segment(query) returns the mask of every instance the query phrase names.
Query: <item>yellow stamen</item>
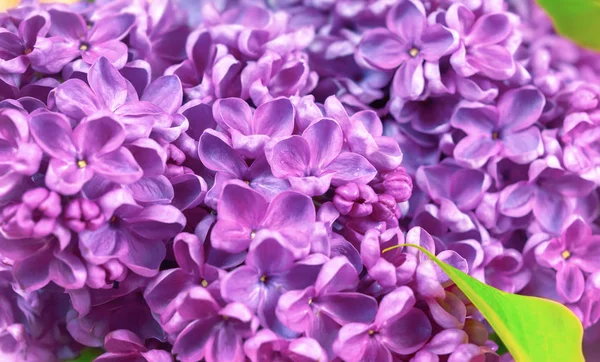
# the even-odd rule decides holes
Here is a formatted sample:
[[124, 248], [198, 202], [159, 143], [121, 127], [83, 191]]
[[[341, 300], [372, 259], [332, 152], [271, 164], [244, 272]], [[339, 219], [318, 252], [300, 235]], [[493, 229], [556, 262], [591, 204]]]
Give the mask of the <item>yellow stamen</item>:
[[566, 250], [562, 252], [561, 255], [565, 260], [569, 258], [571, 255], [571, 253], [567, 250]]
[[499, 138], [499, 133], [495, 131], [495, 132], [492, 133], [492, 139], [496, 140], [497, 139]]
[[254, 231], [253, 230], [250, 234], [251, 239], [254, 239], [256, 235], [256, 232]]
[[25, 54], [23, 55], [27, 55], [30, 54], [33, 50], [30, 48], [26, 49], [23, 53]]
[[264, 276], [261, 276], [259, 280], [261, 280], [259, 281], [263, 283], [265, 282], [267, 277], [265, 276], [267, 275], [262, 275]]
[[208, 282], [207, 281], [203, 279], [201, 282], [202, 287], [206, 287], [205, 288], [208, 286]]
[[83, 51], [87, 51], [89, 48], [90, 47], [86, 44], [81, 44], [79, 48], [79, 50]]
[[87, 162], [84, 160], [81, 160], [77, 161], [77, 166], [80, 168], [85, 168], [87, 166]]
[[415, 57], [419, 54], [419, 49], [412, 47], [409, 51], [409, 55], [414, 58]]
[[371, 329], [369, 330], [368, 331], [369, 336], [370, 335], [374, 335], [375, 333], [375, 331]]
[[311, 297], [308, 301], [308, 305], [311, 305], [313, 303], [313, 299]]

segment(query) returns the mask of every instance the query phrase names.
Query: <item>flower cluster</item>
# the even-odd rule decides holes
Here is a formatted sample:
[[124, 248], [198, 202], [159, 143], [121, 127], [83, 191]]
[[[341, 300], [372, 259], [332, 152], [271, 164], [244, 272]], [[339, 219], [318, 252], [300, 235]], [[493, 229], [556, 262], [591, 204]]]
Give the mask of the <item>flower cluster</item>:
[[581, 49], [555, 34], [547, 17], [529, 0], [275, 0], [271, 1], [101, 0], [68, 5], [27, 2], [0, 15], [0, 356], [9, 361], [57, 361], [74, 357], [86, 345], [106, 351], [96, 361], [194, 362], [337, 361], [406, 361], [414, 362], [500, 360], [486, 321], [442, 270], [415, 248], [397, 247], [402, 244], [420, 245], [447, 263], [488, 284], [508, 292], [552, 298], [570, 307], [588, 330], [588, 338], [593, 344], [600, 315], [600, 220], [599, 215], [600, 157], [600, 72], [598, 55]]

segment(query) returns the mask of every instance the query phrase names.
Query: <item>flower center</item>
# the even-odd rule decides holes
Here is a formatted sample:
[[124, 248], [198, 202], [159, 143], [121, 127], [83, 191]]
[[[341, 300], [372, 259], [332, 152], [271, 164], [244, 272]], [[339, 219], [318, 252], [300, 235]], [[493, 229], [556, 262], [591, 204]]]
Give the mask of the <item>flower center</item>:
[[89, 49], [90, 45], [84, 42], [83, 41], [80, 45], [79, 50], [83, 51], [87, 51]]
[[78, 160], [77, 163], [78, 168], [82, 169], [86, 167], [88, 165], [86, 161], [84, 160]]
[[494, 139], [495, 140], [499, 138], [499, 132], [495, 131], [492, 134], [492, 139]]
[[266, 275], [262, 275], [259, 280], [261, 281], [259, 282], [265, 283], [267, 279], [267, 276]]
[[254, 239], [256, 235], [256, 232], [255, 231], [251, 231], [250, 236], [251, 239]]
[[564, 258], [562, 259], [568, 260], [566, 259], [570, 258], [571, 254], [568, 250], [566, 250], [562, 252], [561, 255]]
[[311, 305], [313, 303], [313, 299], [311, 297], [308, 301], [308, 305]]
[[33, 50], [30, 48], [28, 48], [24, 50], [23, 54], [26, 55], [30, 54]]
[[375, 334], [376, 332], [375, 330], [371, 329], [369, 329], [368, 332], [369, 336], [371, 336]]
[[414, 47], [410, 49], [408, 53], [409, 53], [410, 56], [414, 58], [418, 55], [420, 51], [416, 48]]

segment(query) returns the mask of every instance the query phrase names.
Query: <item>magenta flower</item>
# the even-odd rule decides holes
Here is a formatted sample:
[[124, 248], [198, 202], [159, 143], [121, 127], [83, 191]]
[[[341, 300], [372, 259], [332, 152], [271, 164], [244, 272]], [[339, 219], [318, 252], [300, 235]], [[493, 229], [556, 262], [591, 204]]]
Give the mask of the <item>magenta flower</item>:
[[556, 287], [559, 294], [567, 301], [571, 303], [577, 302], [583, 295], [585, 283], [584, 273], [593, 273], [599, 270], [600, 256], [600, 235], [592, 235], [592, 228], [580, 218], [573, 218], [564, 224], [565, 226], [559, 236], [541, 244], [535, 249], [536, 258], [541, 265], [555, 269], [557, 272], [557, 282]]
[[[53, 66], [45, 70], [49, 73], [55, 73], [59, 71], [68, 63], [80, 55], [86, 64], [93, 64], [101, 57], [106, 57], [119, 68], [123, 67], [127, 60], [127, 46], [121, 42], [135, 23], [135, 18], [133, 14], [125, 13], [101, 18], [89, 29], [83, 17], [79, 14], [54, 8], [49, 10], [51, 21], [50, 34], [52, 38], [43, 38], [44, 42], [38, 42], [38, 46], [43, 53], [39, 56], [55, 61], [49, 63]], [[61, 58], [59, 62], [56, 58]]]
[[303, 289], [313, 284], [321, 267], [326, 258], [319, 254], [312, 255], [307, 258], [294, 263], [294, 255], [283, 239], [275, 233], [264, 230], [258, 232], [252, 243], [246, 259], [246, 264], [237, 268], [229, 273], [221, 282], [221, 293], [224, 300], [231, 302], [239, 302], [248, 306], [252, 311], [257, 313], [262, 325], [282, 336], [291, 337], [295, 334], [282, 325], [275, 315], [275, 310], [280, 296], [288, 290]]
[[4, 192], [0, 196], [0, 200], [4, 201], [12, 196], [12, 192], [19, 192], [24, 185], [24, 181], [27, 177], [35, 174], [38, 170], [43, 154], [42, 150], [30, 139], [30, 123], [28, 118], [25, 113], [18, 110], [8, 108], [0, 110], [0, 179]]
[[271, 138], [289, 136], [291, 135], [294, 127], [294, 107], [290, 101], [282, 98], [265, 103], [258, 107], [254, 112], [246, 102], [238, 98], [224, 98], [216, 101], [213, 107], [213, 116], [217, 123], [231, 135], [233, 148], [243, 157], [254, 159], [263, 154], [263, 149], [265, 145]]
[[510, 78], [516, 71], [515, 61], [512, 54], [504, 42], [509, 38], [513, 30], [513, 25], [508, 14], [501, 12], [492, 12], [476, 18], [472, 11], [462, 4], [456, 2], [448, 8], [445, 18], [447, 26], [460, 34], [460, 43], [458, 49], [451, 55], [450, 62], [457, 73], [463, 77], [469, 77], [475, 74], [480, 73], [494, 80], [504, 80]]
[[303, 337], [289, 341], [281, 338], [268, 329], [263, 329], [247, 340], [244, 345], [244, 351], [247, 357], [253, 362], [277, 361], [279, 359], [295, 361], [314, 362], [324, 362], [328, 361], [327, 353], [323, 349], [317, 341], [311, 338]]
[[31, 62], [36, 70], [41, 70], [49, 65], [40, 62], [39, 53], [44, 50], [36, 49], [38, 38], [42, 39], [47, 33], [50, 26], [50, 20], [47, 13], [40, 12], [36, 14], [31, 14], [20, 22], [16, 34], [10, 31], [4, 31], [0, 32], [0, 73], [4, 73], [21, 74], [25, 72]]
[[394, 360], [392, 353], [407, 355], [419, 350], [427, 341], [431, 337], [432, 327], [426, 314], [419, 309], [414, 308], [415, 300], [412, 290], [408, 287], [402, 286], [386, 295], [381, 301], [374, 323], [348, 323], [341, 328], [338, 336], [333, 346], [335, 353], [345, 361], [377, 361], [390, 362]]
[[60, 196], [56, 192], [50, 191], [44, 188], [35, 188], [24, 193], [20, 204], [11, 206], [3, 210], [5, 214], [14, 213], [12, 217], [4, 220], [4, 224], [1, 229], [6, 236], [10, 238], [25, 238], [29, 237], [36, 238], [42, 238], [52, 233], [56, 227], [62, 211]]
[[223, 189], [217, 210], [218, 220], [211, 233], [212, 245], [216, 248], [232, 253], [243, 251], [249, 247], [259, 230], [268, 230], [282, 235], [296, 258], [307, 255], [310, 247], [309, 240], [309, 234], [316, 217], [314, 206], [311, 199], [305, 195], [292, 191], [285, 191], [277, 195], [270, 203], [260, 194], [243, 183], [234, 181], [227, 184]]
[[106, 335], [104, 342], [104, 347], [107, 351], [96, 358], [95, 361], [106, 362], [137, 360], [141, 362], [172, 362], [174, 357], [168, 352], [163, 350], [153, 349], [148, 349], [140, 338], [133, 332], [126, 330], [115, 330]]
[[92, 264], [100, 265], [112, 259], [116, 259], [137, 274], [148, 277], [156, 275], [159, 267], [166, 254], [165, 242], [181, 231], [186, 223], [184, 215], [177, 209], [170, 205], [153, 205], [146, 207], [141, 207], [134, 202], [130, 194], [121, 188], [105, 194], [99, 202], [109, 222], [94, 231], [85, 230], [79, 234], [79, 242], [83, 257]]
[[72, 130], [67, 118], [57, 113], [40, 111], [34, 113], [31, 118], [32, 135], [43, 150], [51, 157], [45, 179], [47, 187], [61, 193], [71, 195], [79, 192], [85, 183], [92, 179], [93, 175], [99, 175], [106, 179], [119, 183], [130, 184], [142, 178], [142, 170], [135, 160], [131, 152], [122, 146], [125, 139], [125, 130], [121, 124], [109, 117], [102, 117], [85, 121]]
[[365, 32], [358, 47], [358, 55], [372, 67], [383, 70], [393, 70], [398, 68], [394, 76], [393, 87], [395, 94], [401, 97], [414, 99], [420, 96], [424, 91], [425, 83], [423, 64], [427, 62], [436, 64], [442, 56], [449, 54], [456, 49], [458, 42], [458, 33], [439, 24], [428, 25], [424, 8], [421, 2], [410, 0], [402, 0], [389, 11], [386, 20], [387, 29], [376, 29]]
[[[311, 196], [321, 195], [326, 192], [330, 184], [337, 185], [349, 182], [367, 183], [373, 179], [376, 173], [375, 168], [361, 155], [350, 152], [342, 152], [344, 140], [342, 130], [337, 122], [331, 119], [324, 118], [312, 124], [299, 136], [292, 136], [284, 138], [267, 147], [265, 152], [273, 173], [276, 177], [285, 178], [290, 182], [293, 188]], [[326, 143], [321, 141], [325, 137], [330, 141]]]
[[335, 257], [323, 265], [314, 285], [302, 290], [290, 291], [282, 295], [278, 303], [276, 314], [280, 321], [290, 329], [300, 333], [305, 333], [307, 337], [316, 339], [327, 351], [329, 355], [333, 356], [331, 348], [340, 327], [348, 323], [370, 323], [374, 320], [377, 309], [377, 303], [375, 299], [367, 295], [355, 292], [358, 282], [357, 270], [351, 265], [345, 257]]
[[244, 360], [244, 354], [242, 340], [252, 336], [256, 330], [258, 325], [257, 320], [246, 306], [240, 303], [232, 303], [221, 308], [206, 289], [202, 287], [194, 287], [184, 294], [178, 309], [180, 317], [191, 322], [177, 335], [173, 345], [173, 353], [177, 355], [178, 359], [183, 362], [192, 362], [204, 359], [208, 362], [240, 362]]
[[500, 99], [496, 107], [489, 106], [477, 103], [464, 103], [459, 105], [452, 116], [451, 125], [463, 131], [468, 135], [459, 142], [454, 150], [454, 156], [456, 160], [472, 168], [480, 168], [493, 156], [500, 155], [520, 164], [529, 163], [541, 155], [544, 150], [540, 130], [534, 125], [539, 119], [545, 104], [544, 96], [536, 89], [532, 87], [524, 87], [506, 92]]

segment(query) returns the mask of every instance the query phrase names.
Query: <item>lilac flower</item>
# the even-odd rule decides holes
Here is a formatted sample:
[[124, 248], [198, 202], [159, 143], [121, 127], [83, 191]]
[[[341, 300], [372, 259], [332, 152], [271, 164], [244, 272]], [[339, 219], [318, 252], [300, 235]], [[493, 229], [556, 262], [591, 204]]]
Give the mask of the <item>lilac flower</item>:
[[41, 52], [40, 56], [53, 61], [49, 64], [54, 66], [46, 69], [48, 73], [55, 73], [59, 71], [68, 63], [80, 55], [87, 64], [93, 64], [102, 56], [107, 57], [111, 63], [115, 64], [117, 68], [121, 68], [125, 65], [127, 58], [127, 46], [120, 41], [128, 34], [135, 21], [135, 16], [127, 13], [105, 17], [99, 20], [89, 29], [83, 17], [76, 13], [53, 8], [49, 10], [51, 21], [50, 34], [52, 38], [44, 38], [44, 43], [37, 41]]
[[127, 191], [118, 189], [103, 196], [99, 202], [109, 222], [94, 231], [85, 230], [79, 234], [79, 243], [82, 255], [88, 262], [98, 265], [102, 264], [112, 259], [116, 259], [136, 273], [143, 276], [153, 276], [157, 274], [159, 267], [165, 256], [165, 242], [182, 230], [186, 222], [183, 214], [171, 205], [154, 205], [143, 207], [137, 205]]
[[[275, 310], [279, 297], [288, 290], [308, 288], [316, 279], [317, 275], [325, 259], [321, 254], [316, 254], [295, 263], [293, 251], [289, 248], [281, 237], [265, 230], [257, 233], [252, 243], [246, 259], [246, 265], [238, 267], [224, 278], [221, 283], [221, 293], [225, 301], [245, 303], [252, 311], [258, 311], [258, 316], [263, 326], [283, 336], [293, 336], [294, 334], [282, 325], [275, 315]], [[277, 258], [272, 257], [277, 254]]]
[[72, 130], [67, 118], [57, 113], [40, 111], [33, 114], [31, 118], [32, 135], [40, 146], [51, 158], [45, 178], [46, 183], [49, 188], [58, 192], [71, 195], [80, 191], [84, 184], [90, 180], [96, 174], [114, 182], [129, 184], [139, 180], [142, 176], [142, 171], [130, 151], [121, 146], [125, 140], [125, 130], [118, 122], [108, 117], [101, 117], [85, 121]]
[[393, 362], [393, 353], [404, 355], [413, 353], [421, 348], [428, 340], [432, 332], [432, 327], [425, 313], [419, 309], [414, 308], [415, 298], [412, 291], [409, 287], [403, 286], [386, 295], [381, 302], [374, 322], [369, 324], [365, 323], [351, 323], [344, 325], [341, 329], [333, 347], [336, 354], [346, 361], [355, 361], [372, 360]]
[[364, 217], [370, 215], [373, 211], [373, 206], [372, 204], [378, 201], [377, 195], [373, 189], [367, 185], [352, 183], [348, 183], [336, 188], [333, 202], [340, 214], [352, 217]]
[[64, 220], [67, 226], [72, 230], [76, 232], [81, 232], [87, 229], [88, 230], [92, 231], [96, 230], [103, 225], [106, 220], [98, 204], [93, 201], [83, 198], [80, 198], [70, 201], [66, 207], [63, 216]]
[[0, 201], [4, 202], [10, 200], [15, 191], [17, 199], [27, 176], [31, 176], [38, 171], [43, 154], [38, 146], [30, 140], [30, 129], [28, 117], [23, 112], [9, 108], [0, 110], [0, 147], [1, 151], [0, 166], [0, 179], [3, 192], [0, 196]]
[[594, 188], [594, 183], [564, 170], [558, 165], [554, 165], [552, 161], [536, 160], [529, 167], [529, 181], [521, 181], [507, 187], [500, 193], [498, 203], [500, 213], [512, 217], [523, 217], [531, 211], [544, 230], [558, 234], [570, 214], [571, 207], [568, 200], [586, 195]]
[[38, 38], [43, 38], [47, 33], [50, 26], [50, 20], [47, 13], [40, 12], [31, 14], [19, 23], [18, 30], [16, 34], [9, 31], [4, 31], [0, 32], [0, 73], [6, 73], [21, 74], [25, 72], [30, 63], [33, 62], [33, 66], [36, 70], [48, 65], [42, 64], [38, 64], [38, 54], [41, 50], [35, 49]]
[[538, 121], [546, 101], [540, 91], [532, 87], [524, 87], [517, 89], [510, 90], [500, 97], [497, 107], [488, 106], [476, 103], [464, 103], [459, 105], [452, 116], [451, 122], [452, 126], [460, 129], [468, 135], [458, 143], [454, 151], [454, 156], [456, 160], [473, 168], [479, 168], [485, 164], [490, 157], [497, 155], [508, 158], [517, 163], [530, 163], [544, 152], [540, 131], [533, 125]]
[[552, 239], [539, 245], [535, 250], [536, 258], [541, 265], [553, 268], [557, 271], [557, 291], [567, 301], [572, 303], [578, 301], [583, 294], [585, 282], [584, 273], [592, 273], [598, 270], [598, 262], [600, 258], [600, 236], [592, 235], [592, 229], [580, 218], [574, 218], [566, 222], [560, 236]]
[[216, 101], [213, 106], [213, 114], [214, 118], [219, 125], [230, 133], [233, 147], [241, 156], [254, 159], [263, 153], [263, 149], [265, 145], [271, 138], [282, 137], [291, 135], [294, 127], [294, 108], [290, 101], [282, 98], [265, 103], [260, 106], [253, 112], [248, 104], [243, 100], [236, 98], [224, 98]]
[[138, 336], [132, 332], [127, 330], [115, 330], [106, 335], [104, 343], [104, 347], [107, 351], [94, 360], [104, 362], [109, 362], [119, 360], [138, 360], [146, 362], [172, 362], [174, 357], [168, 352], [163, 350], [149, 349], [145, 346]]
[[[342, 152], [343, 142], [343, 136], [342, 131], [338, 123], [331, 119], [324, 118], [309, 126], [300, 136], [292, 136], [284, 138], [267, 147], [265, 151], [268, 161], [275, 176], [288, 179], [292, 187], [310, 196], [320, 195], [326, 192], [331, 184], [337, 185], [347, 182], [353, 182], [366, 183], [372, 180], [376, 173], [375, 169], [363, 156], [350, 152]], [[328, 137], [329, 143], [324, 143], [320, 141], [324, 137]]]
[[374, 320], [378, 304], [374, 298], [354, 291], [358, 284], [358, 276], [355, 268], [343, 257], [335, 257], [323, 265], [314, 285], [302, 290], [288, 292], [282, 295], [278, 303], [276, 314], [280, 321], [290, 329], [300, 333], [305, 333], [307, 337], [316, 339], [328, 352], [329, 356], [333, 356], [332, 346], [340, 326], [349, 323], [369, 323]]
[[508, 14], [500, 12], [494, 12], [483, 15], [478, 18], [463, 4], [455, 3], [450, 6], [446, 13], [445, 20], [448, 27], [456, 31], [460, 36], [460, 43], [458, 48], [452, 55], [450, 59], [452, 66], [461, 77], [468, 77], [480, 73], [494, 80], [504, 80], [510, 78], [516, 71], [513, 55], [504, 42], [512, 35], [513, 26]]
[[207, 362], [242, 362], [244, 358], [242, 339], [252, 336], [257, 328], [257, 320], [246, 306], [240, 303], [231, 303], [222, 308], [217, 303], [203, 287], [196, 287], [183, 294], [178, 310], [179, 315], [190, 322], [178, 335], [173, 345], [173, 351], [181, 362], [188, 362], [197, 361], [205, 358]]
[[401, 97], [415, 99], [423, 93], [425, 85], [425, 80], [423, 74], [423, 63], [428, 62], [436, 64], [442, 56], [450, 53], [455, 50], [458, 44], [458, 37], [457, 33], [439, 24], [428, 25], [422, 3], [411, 0], [402, 0], [389, 11], [386, 21], [387, 29], [376, 29], [365, 32], [358, 47], [358, 55], [371, 66], [383, 70], [392, 70], [398, 68], [394, 76], [393, 87], [395, 94]]
[[192, 287], [201, 285], [206, 288], [212, 294], [214, 298], [220, 298], [220, 281], [226, 272], [208, 263], [205, 251], [201, 241], [196, 235], [187, 233], [180, 233], [175, 238], [173, 244], [173, 252], [179, 268], [162, 271], [153, 281], [148, 284], [144, 293], [144, 298], [154, 313], [162, 314], [169, 304], [176, 298], [178, 294]]
[[267, 329], [263, 329], [247, 340], [244, 345], [244, 350], [247, 357], [253, 362], [262, 362], [275, 361], [279, 359], [296, 361], [317, 362], [327, 362], [328, 358], [326, 353], [318, 342], [311, 338], [303, 337], [289, 341], [281, 338], [271, 331]]
[[309, 231], [316, 218], [314, 206], [311, 199], [305, 195], [292, 191], [285, 191], [277, 195], [270, 203], [260, 194], [241, 182], [230, 182], [223, 189], [217, 210], [218, 220], [213, 229], [211, 236], [213, 247], [232, 253], [242, 251], [249, 247], [259, 230], [267, 230], [278, 233], [285, 238], [295, 257], [307, 256], [310, 247], [309, 240]]

